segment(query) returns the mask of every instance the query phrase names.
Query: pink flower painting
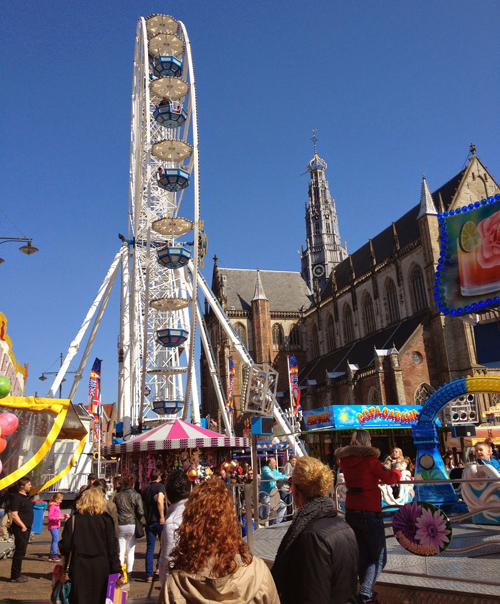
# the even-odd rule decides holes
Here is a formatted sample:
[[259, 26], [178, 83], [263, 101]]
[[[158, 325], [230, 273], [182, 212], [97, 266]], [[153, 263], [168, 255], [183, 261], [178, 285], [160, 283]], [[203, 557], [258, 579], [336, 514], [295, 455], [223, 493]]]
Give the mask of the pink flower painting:
[[401, 534], [411, 542], [415, 542], [417, 528], [416, 524], [417, 520], [421, 513], [421, 508], [417, 501], [406, 505], [405, 505], [398, 510], [394, 516], [393, 525], [394, 534], [401, 532]]
[[428, 509], [422, 508], [422, 512], [420, 516], [416, 521], [417, 530], [414, 538], [422, 545], [427, 546], [432, 546], [435, 550], [437, 554], [449, 544], [449, 535], [451, 531], [447, 529], [447, 520], [443, 513], [437, 508], [433, 513], [432, 509]]
[[477, 255], [477, 259], [481, 267], [486, 269], [500, 266], [500, 210], [489, 217], [481, 221], [477, 226], [481, 239], [481, 243]]

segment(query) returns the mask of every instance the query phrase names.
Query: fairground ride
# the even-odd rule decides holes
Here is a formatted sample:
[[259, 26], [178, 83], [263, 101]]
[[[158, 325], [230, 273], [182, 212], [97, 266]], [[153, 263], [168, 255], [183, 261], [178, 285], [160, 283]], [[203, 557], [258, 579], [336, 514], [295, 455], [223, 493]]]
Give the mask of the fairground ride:
[[185, 25], [169, 16], [155, 14], [138, 20], [134, 58], [132, 95], [128, 239], [120, 235], [122, 244], [76, 337], [72, 344], [47, 396], [54, 396], [92, 320], [96, 316], [69, 395], [70, 400], [74, 397], [117, 275], [121, 266], [121, 289], [118, 397], [118, 416], [124, 423], [124, 435], [136, 428], [141, 430], [146, 421], [180, 416], [200, 424], [198, 392], [199, 379], [195, 359], [195, 345], [197, 328], [205, 352], [226, 432], [231, 437], [233, 431], [225, 400], [225, 389], [221, 382], [198, 300], [199, 288], [215, 313], [231, 343], [246, 365], [243, 411], [256, 415], [273, 414], [281, 432], [300, 456], [305, 450], [276, 401], [277, 373], [269, 366], [255, 364], [199, 270], [203, 265], [207, 242], [200, 216], [199, 149], [196, 89], [191, 46]]

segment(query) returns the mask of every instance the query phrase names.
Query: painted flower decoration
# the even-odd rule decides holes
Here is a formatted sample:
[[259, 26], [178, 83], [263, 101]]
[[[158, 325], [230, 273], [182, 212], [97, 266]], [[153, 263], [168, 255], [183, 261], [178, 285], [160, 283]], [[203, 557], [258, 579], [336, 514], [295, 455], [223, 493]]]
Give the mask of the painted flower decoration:
[[394, 534], [401, 532], [410, 542], [416, 542], [416, 533], [417, 529], [416, 522], [421, 513], [421, 508], [416, 501], [412, 503], [404, 505], [396, 513], [393, 520], [393, 528]]
[[500, 210], [482, 221], [476, 226], [481, 236], [481, 243], [477, 257], [479, 264], [484, 268], [491, 268], [500, 265]]
[[446, 536], [452, 531], [447, 530], [447, 519], [439, 509], [434, 511], [423, 508], [420, 516], [416, 521], [417, 530], [415, 536], [416, 539], [420, 544], [434, 547], [437, 554], [448, 545], [450, 539]]

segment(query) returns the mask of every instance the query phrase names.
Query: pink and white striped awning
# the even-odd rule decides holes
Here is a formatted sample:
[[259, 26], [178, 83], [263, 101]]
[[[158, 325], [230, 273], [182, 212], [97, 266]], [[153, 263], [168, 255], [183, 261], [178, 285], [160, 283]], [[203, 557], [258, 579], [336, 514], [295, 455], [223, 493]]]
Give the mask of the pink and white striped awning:
[[179, 419], [175, 419], [167, 422], [136, 437], [121, 444], [105, 446], [103, 450], [104, 455], [112, 455], [134, 452], [193, 448], [240, 447], [244, 448], [252, 446], [250, 439], [239, 437], [228, 437], [194, 425]]

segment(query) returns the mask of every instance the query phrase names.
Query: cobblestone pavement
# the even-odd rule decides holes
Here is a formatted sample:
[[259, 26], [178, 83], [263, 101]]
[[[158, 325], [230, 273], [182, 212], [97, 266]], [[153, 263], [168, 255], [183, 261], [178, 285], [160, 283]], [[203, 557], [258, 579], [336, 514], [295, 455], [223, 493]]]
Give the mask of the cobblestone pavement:
[[[51, 581], [54, 563], [48, 560], [51, 538], [45, 524], [42, 533], [35, 536], [34, 540], [29, 544], [26, 558], [23, 563], [22, 573], [28, 577], [29, 581], [23, 584], [10, 583], [11, 559], [7, 558], [0, 559], [0, 600], [0, 604], [19, 603], [29, 604], [50, 603]], [[156, 602], [159, 595], [159, 581], [155, 580], [153, 584], [146, 583], [145, 564], [146, 538], [137, 541], [134, 568], [135, 581], [131, 583], [130, 596], [129, 600], [130, 604], [138, 604], [144, 602]], [[160, 545], [157, 539], [156, 556]]]

